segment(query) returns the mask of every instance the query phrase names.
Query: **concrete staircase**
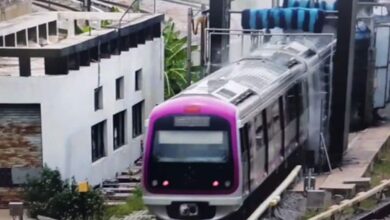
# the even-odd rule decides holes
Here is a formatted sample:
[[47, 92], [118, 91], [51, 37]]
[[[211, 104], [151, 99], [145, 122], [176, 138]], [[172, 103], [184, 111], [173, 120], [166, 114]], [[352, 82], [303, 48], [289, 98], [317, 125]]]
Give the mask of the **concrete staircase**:
[[105, 204], [108, 206], [120, 205], [125, 204], [128, 199], [132, 197], [135, 191], [140, 185], [141, 179], [142, 159], [140, 158], [135, 161], [134, 165], [130, 167], [126, 170], [122, 172], [113, 179], [104, 181], [102, 184], [101, 189], [104, 195], [105, 200]]

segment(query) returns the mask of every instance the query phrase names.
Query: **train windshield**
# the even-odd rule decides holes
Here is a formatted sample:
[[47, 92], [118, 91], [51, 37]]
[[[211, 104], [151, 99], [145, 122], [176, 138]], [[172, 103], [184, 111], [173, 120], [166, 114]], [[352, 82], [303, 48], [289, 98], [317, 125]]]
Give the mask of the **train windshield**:
[[231, 150], [230, 131], [229, 124], [225, 119], [214, 116], [173, 116], [160, 119], [156, 122], [154, 133], [153, 144], [153, 158], [155, 162], [187, 163], [226, 163], [231, 157]]
[[155, 136], [153, 153], [158, 162], [195, 162], [222, 163], [227, 162], [229, 155], [229, 147], [228, 132], [219, 130], [161, 130], [156, 132]]

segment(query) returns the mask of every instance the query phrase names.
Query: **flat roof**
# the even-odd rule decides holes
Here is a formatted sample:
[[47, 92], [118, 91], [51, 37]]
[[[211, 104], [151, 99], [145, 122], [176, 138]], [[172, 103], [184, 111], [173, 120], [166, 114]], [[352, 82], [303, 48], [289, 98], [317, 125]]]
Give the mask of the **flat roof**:
[[39, 26], [39, 25], [55, 21], [58, 19], [58, 12], [35, 12], [37, 13], [33, 13], [26, 15], [22, 16], [12, 19], [0, 22], [0, 36], [5, 36], [11, 34], [33, 27]]
[[[110, 43], [124, 39], [135, 42], [131, 45], [126, 47], [133, 47], [145, 41], [151, 33], [155, 37], [160, 37], [161, 33], [160, 25], [164, 18], [163, 14], [127, 13], [127, 14], [111, 12], [107, 13], [97, 12], [37, 12], [0, 23], [0, 36], [5, 43], [6, 36], [26, 30], [30, 28], [38, 27], [43, 24], [45, 25], [52, 22], [56, 22], [56, 33], [49, 36], [43, 44], [40, 39], [36, 39], [34, 42], [30, 41], [30, 37], [27, 32], [25, 37], [26, 45], [21, 45], [16, 41], [15, 46], [0, 46], [0, 76], [20, 76], [19, 62], [21, 57], [29, 57], [31, 64], [31, 76], [45, 76], [45, 58], [59, 58], [73, 55], [88, 50], [94, 49], [99, 45]], [[91, 31], [78, 34], [67, 33], [67, 28], [69, 24], [74, 24], [73, 21], [78, 21], [80, 25], [87, 20], [90, 21]], [[110, 24], [103, 27], [93, 27], [92, 22], [99, 26], [101, 21], [110, 21]], [[46, 31], [50, 32], [50, 24]], [[66, 30], [61, 32], [58, 30]], [[10, 36], [13, 37], [20, 38], [15, 36]]]
[[[13, 19], [4, 23], [0, 23], [0, 37], [4, 36], [44, 24], [57, 21], [57, 23], [72, 20], [82, 20], [99, 21], [108, 20], [112, 21], [112, 25], [99, 29], [93, 29], [90, 33], [88, 32], [68, 37], [55, 41], [50, 41], [47, 45], [35, 46], [30, 46], [4, 47], [0, 47], [0, 56], [7, 56], [11, 57], [20, 56], [21, 54], [32, 57], [38, 57], [65, 56], [77, 50], [76, 46], [81, 47], [84, 49], [97, 44], [90, 41], [97, 39], [101, 41], [107, 41], [107, 38], [112, 38], [127, 35], [138, 31], [145, 28], [148, 26], [159, 23], [164, 20], [164, 15], [160, 14], [132, 13], [128, 13], [123, 16], [123, 13], [113, 12], [57, 12], [38, 12]], [[122, 17], [121, 24], [118, 22]], [[120, 29], [120, 33], [118, 33], [118, 29]]]

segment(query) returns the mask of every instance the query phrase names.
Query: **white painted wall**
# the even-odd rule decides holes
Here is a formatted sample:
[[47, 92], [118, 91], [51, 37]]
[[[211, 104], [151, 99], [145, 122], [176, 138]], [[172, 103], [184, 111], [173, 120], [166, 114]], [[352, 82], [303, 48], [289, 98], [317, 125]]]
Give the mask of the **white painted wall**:
[[[94, 63], [87, 67], [82, 67], [77, 71], [70, 71], [69, 75], [57, 76], [6, 77], [0, 77], [0, 103], [41, 103], [42, 124], [43, 162], [53, 168], [58, 168], [65, 178], [75, 177], [77, 181], [87, 180], [93, 185], [98, 184], [103, 180], [114, 177], [116, 172], [122, 171], [134, 162], [140, 155], [140, 141], [144, 136], [132, 139], [132, 106], [145, 98], [145, 117], [147, 117], [153, 107], [163, 101], [164, 94], [163, 75], [163, 44], [161, 39], [155, 39], [128, 51], [107, 59], [101, 59], [101, 72], [100, 83], [103, 87], [103, 109], [95, 112], [94, 107], [94, 89], [98, 87], [98, 64]], [[106, 119], [106, 148], [107, 156], [93, 163], [91, 153], [91, 127]], [[113, 152], [113, 122], [112, 118], [114, 114], [127, 108], [127, 144]], [[115, 95], [115, 81], [119, 76], [124, 76], [124, 99], [117, 101]], [[143, 80], [142, 91], [135, 92], [135, 70], [143, 68]]]

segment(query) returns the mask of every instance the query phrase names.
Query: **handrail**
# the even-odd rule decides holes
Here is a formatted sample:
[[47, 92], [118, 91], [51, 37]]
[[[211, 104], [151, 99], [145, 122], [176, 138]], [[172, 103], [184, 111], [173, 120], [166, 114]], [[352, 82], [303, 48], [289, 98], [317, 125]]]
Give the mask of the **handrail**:
[[293, 169], [287, 177], [278, 187], [261, 205], [257, 208], [247, 220], [255, 220], [259, 219], [264, 212], [270, 207], [276, 206], [279, 202], [280, 200], [280, 196], [294, 180], [298, 175], [303, 166], [299, 165]]
[[349, 200], [344, 200], [340, 202], [340, 205], [335, 205], [330, 207], [330, 209], [315, 216], [309, 219], [310, 220], [317, 220], [326, 219], [331, 217], [335, 214], [341, 212], [346, 208], [351, 207], [363, 201], [368, 198], [373, 196], [378, 193], [384, 190], [385, 188], [390, 186], [390, 180], [383, 180], [380, 185], [377, 186], [366, 192], [361, 192], [356, 195], [353, 199]]

